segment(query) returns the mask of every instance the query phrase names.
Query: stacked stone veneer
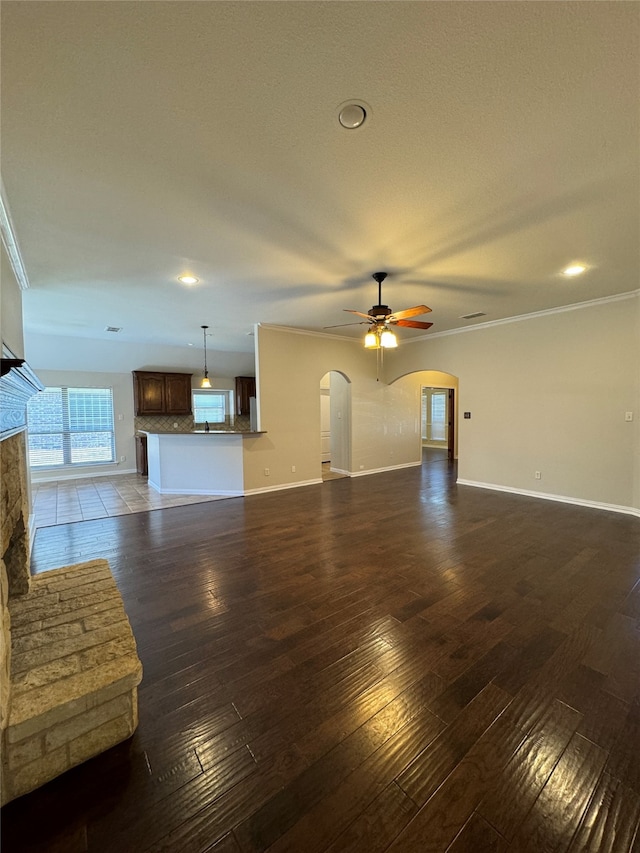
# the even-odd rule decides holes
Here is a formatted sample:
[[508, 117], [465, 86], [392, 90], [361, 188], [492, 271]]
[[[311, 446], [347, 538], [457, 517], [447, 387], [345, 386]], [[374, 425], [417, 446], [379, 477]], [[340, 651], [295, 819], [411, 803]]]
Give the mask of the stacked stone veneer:
[[18, 433], [0, 442], [0, 660], [0, 733], [5, 731], [8, 719], [10, 691], [11, 644], [9, 601], [11, 594], [27, 592], [29, 588], [28, 547], [24, 520], [28, 515], [25, 462], [26, 454], [24, 433]]
[[96, 560], [43, 573], [32, 578], [29, 592], [9, 597], [11, 652], [11, 689], [3, 737], [2, 776], [2, 804], [27, 792], [131, 736], [137, 726], [137, 687], [143, 674], [134, 639], [119, 593], [107, 562]]

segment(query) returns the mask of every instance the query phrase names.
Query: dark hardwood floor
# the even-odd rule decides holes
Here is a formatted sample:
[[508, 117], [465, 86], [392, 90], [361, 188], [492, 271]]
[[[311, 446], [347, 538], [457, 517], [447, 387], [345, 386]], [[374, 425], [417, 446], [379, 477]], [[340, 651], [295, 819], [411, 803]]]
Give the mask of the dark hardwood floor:
[[451, 852], [640, 851], [640, 523], [638, 518], [455, 485], [455, 468], [441, 458], [417, 468], [263, 495], [39, 529], [34, 543], [33, 572], [100, 556], [109, 560], [124, 599], [145, 671], [139, 694], [140, 726], [131, 740], [2, 809], [3, 853], [171, 851], [347, 853], [447, 850]]

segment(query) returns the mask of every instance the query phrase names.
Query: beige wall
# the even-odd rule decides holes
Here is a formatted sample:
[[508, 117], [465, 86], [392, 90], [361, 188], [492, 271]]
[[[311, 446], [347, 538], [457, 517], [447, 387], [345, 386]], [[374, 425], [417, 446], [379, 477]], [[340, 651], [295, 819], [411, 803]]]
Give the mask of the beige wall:
[[636, 330], [635, 345], [631, 344], [629, 356], [631, 360], [631, 368], [633, 372], [635, 360], [635, 380], [632, 375], [631, 381], [635, 383], [635, 399], [633, 403], [634, 419], [634, 443], [632, 460], [633, 476], [634, 480], [632, 506], [640, 509], [640, 291], [635, 300], [635, 326]]
[[[458, 391], [459, 385], [457, 377], [439, 370], [421, 370], [416, 372], [412, 372], [395, 380], [395, 383], [402, 387], [406, 387], [411, 396], [410, 404], [415, 412], [417, 417], [421, 419], [421, 391], [422, 387], [439, 388], [451, 388], [455, 391], [454, 400], [454, 458], [458, 458], [459, 408], [459, 396]], [[391, 361], [390, 367], [394, 370], [395, 362], [392, 357], [387, 362]]]
[[[375, 355], [362, 349], [359, 341], [347, 342], [321, 336], [308, 336], [288, 330], [260, 327], [258, 335], [258, 383], [262, 427], [268, 433], [245, 444], [245, 489], [255, 490], [315, 481], [320, 477], [319, 415], [319, 381], [327, 370], [338, 370], [348, 378], [351, 401], [351, 476], [420, 462], [420, 387], [457, 385], [459, 477], [460, 481], [636, 512], [640, 509], [640, 294], [625, 298], [431, 338], [401, 345], [397, 351], [385, 353], [385, 382], [376, 382]], [[634, 411], [634, 421], [625, 423], [624, 412]], [[461, 416], [470, 410], [471, 420]]]
[[[363, 348], [360, 340], [350, 340], [262, 326], [257, 329], [257, 384], [261, 427], [267, 435], [244, 441], [245, 490], [255, 490], [318, 481], [321, 475], [320, 430], [320, 381], [327, 371], [339, 371], [349, 382], [350, 409], [349, 416], [351, 435], [351, 470], [354, 474], [419, 462], [419, 426], [403, 407], [397, 408], [392, 402], [406, 394], [402, 388], [391, 388], [376, 379], [376, 355]], [[265, 476], [264, 468], [269, 469], [269, 476]]]
[[0, 276], [0, 324], [2, 340], [2, 344], [9, 348], [14, 355], [19, 358], [24, 358], [23, 324], [22, 315], [22, 293], [16, 279], [4, 246], [0, 240], [1, 261]]
[[[640, 509], [638, 478], [640, 474], [640, 323], [639, 294], [628, 298], [440, 337], [401, 346], [387, 362], [389, 381], [415, 370], [442, 369], [459, 377], [459, 412], [471, 411], [471, 420], [459, 419], [459, 479], [616, 507]], [[628, 424], [623, 418], [626, 411], [634, 411], [634, 421]], [[541, 480], [534, 479], [535, 471], [541, 471]]]

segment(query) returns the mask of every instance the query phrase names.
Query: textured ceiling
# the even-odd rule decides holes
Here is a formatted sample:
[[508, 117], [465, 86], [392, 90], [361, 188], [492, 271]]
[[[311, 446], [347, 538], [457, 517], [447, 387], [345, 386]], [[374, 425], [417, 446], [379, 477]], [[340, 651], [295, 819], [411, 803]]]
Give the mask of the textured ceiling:
[[[105, 326], [121, 327], [120, 340], [186, 345], [200, 342], [200, 324], [210, 325], [212, 350], [250, 351], [252, 324], [263, 321], [315, 330], [351, 319], [342, 308], [366, 311], [378, 300], [372, 271], [390, 270], [382, 299], [397, 310], [423, 302], [432, 307], [432, 333], [635, 290], [639, 285], [640, 6], [636, 3], [555, 2], [2, 2], [2, 179], [30, 285], [23, 296], [26, 331], [112, 339]], [[339, 105], [354, 99], [371, 108], [362, 128], [345, 131], [337, 121]], [[577, 259], [591, 266], [584, 276], [569, 280], [558, 274], [566, 264]], [[191, 289], [176, 282], [188, 270], [201, 280]], [[333, 329], [332, 334], [361, 335], [361, 326]], [[482, 311], [486, 316], [471, 322], [461, 315]], [[401, 330], [405, 339], [430, 333]]]

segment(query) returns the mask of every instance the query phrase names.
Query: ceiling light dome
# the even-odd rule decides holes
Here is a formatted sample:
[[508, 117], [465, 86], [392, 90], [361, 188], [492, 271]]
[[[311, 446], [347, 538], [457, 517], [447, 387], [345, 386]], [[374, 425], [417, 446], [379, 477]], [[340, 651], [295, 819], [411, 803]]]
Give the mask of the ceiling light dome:
[[351, 101], [343, 104], [338, 108], [338, 119], [341, 126], [346, 129], [357, 129], [363, 125], [370, 111], [368, 107], [362, 102]]

